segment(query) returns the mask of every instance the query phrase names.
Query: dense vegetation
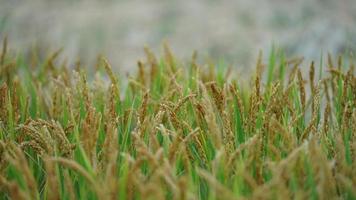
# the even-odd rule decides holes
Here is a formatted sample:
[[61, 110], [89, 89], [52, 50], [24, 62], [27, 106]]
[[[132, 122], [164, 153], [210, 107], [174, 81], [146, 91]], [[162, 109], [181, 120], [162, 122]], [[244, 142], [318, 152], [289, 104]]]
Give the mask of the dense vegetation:
[[[52, 53], [44, 60], [38, 59], [35, 53], [31, 56], [12, 55], [4, 41], [0, 61], [0, 199], [123, 199], [242, 199], [246, 198], [261, 199], [356, 199], [356, 79], [352, 62], [341, 57], [334, 59], [330, 55], [317, 66], [306, 67], [302, 58], [286, 59], [281, 52], [272, 50], [267, 64], [263, 63], [262, 54], [258, 58], [255, 72], [248, 84], [242, 84], [234, 71], [224, 66], [200, 65], [196, 60], [196, 53], [186, 65], [176, 59], [166, 45], [162, 58], [158, 59], [149, 49], [145, 49], [147, 59], [138, 62], [137, 75], [124, 78], [115, 74], [105, 58], [100, 57], [93, 73], [85, 73], [86, 68], [79, 62], [74, 66], [69, 66], [57, 58], [59, 52]], [[310, 70], [300, 70], [300, 66], [304, 66]]]

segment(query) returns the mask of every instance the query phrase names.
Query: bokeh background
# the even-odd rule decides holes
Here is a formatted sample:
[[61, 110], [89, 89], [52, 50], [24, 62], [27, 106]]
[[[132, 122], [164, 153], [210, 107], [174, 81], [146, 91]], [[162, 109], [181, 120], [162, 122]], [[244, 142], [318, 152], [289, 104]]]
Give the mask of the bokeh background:
[[95, 61], [97, 54], [105, 54], [116, 69], [120, 71], [130, 71], [136, 68], [136, 61], [143, 57], [143, 49], [144, 45], [151, 47], [157, 53], [161, 51], [162, 41], [166, 39], [177, 56], [183, 59], [190, 57], [193, 50], [197, 50], [201, 58], [210, 58], [217, 61], [222, 60], [241, 69], [247, 69], [255, 63], [259, 48], [268, 54], [272, 44], [285, 50], [288, 56], [302, 55], [307, 59], [319, 59], [322, 52], [329, 52], [335, 54], [353, 52], [356, 48], [356, 0], [229, 0], [224, 1], [206, 0], [179, 0], [175, 1], [145, 0], [123, 0], [119, 1], [107, 0], [63, 0], [59, 1], [43, 0], [0, 0], [0, 36], [8, 35], [11, 48], [24, 51], [34, 47], [41, 49], [50, 49], [55, 50], [63, 46], [62, 56], [68, 58], [69, 62], [74, 62], [79, 56], [89, 65]]

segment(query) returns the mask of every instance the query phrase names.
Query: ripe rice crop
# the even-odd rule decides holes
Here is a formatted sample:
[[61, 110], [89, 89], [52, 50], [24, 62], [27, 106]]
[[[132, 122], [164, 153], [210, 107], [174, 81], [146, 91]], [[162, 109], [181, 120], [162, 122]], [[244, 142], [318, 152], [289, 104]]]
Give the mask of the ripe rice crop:
[[196, 54], [186, 63], [179, 61], [165, 44], [162, 58], [158, 58], [146, 47], [146, 59], [138, 62], [137, 75], [124, 77], [115, 73], [107, 60], [100, 56], [93, 73], [87, 73], [79, 61], [74, 67], [57, 58], [60, 52], [54, 52], [44, 59], [39, 59], [35, 53], [31, 56], [14, 55], [8, 48], [4, 39], [0, 62], [0, 199], [175, 199], [179, 200], [204, 199], [356, 199], [356, 81], [354, 65], [351, 59], [335, 58], [330, 55], [318, 66], [311, 62], [308, 73], [300, 67], [306, 65], [300, 58], [287, 60], [282, 53], [272, 51], [267, 63], [263, 63], [262, 52], [258, 59], [255, 72], [249, 80], [251, 84], [243, 84], [231, 69], [222, 66], [216, 67], [212, 64], [202, 65], [197, 62]]

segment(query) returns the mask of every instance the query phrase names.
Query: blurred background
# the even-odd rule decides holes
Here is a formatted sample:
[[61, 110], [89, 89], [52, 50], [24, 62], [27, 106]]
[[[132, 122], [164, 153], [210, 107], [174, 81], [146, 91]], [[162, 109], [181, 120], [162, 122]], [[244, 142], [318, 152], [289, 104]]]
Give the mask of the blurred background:
[[144, 56], [143, 46], [147, 45], [157, 53], [161, 52], [162, 40], [167, 40], [174, 53], [180, 58], [185, 59], [189, 58], [194, 50], [198, 51], [201, 58], [205, 59], [209, 57], [216, 61], [222, 60], [241, 69], [247, 69], [254, 66], [258, 52], [261, 48], [267, 55], [272, 45], [284, 49], [288, 56], [302, 55], [308, 59], [319, 59], [322, 52], [329, 52], [334, 54], [347, 53], [356, 49], [356, 0], [227, 0], [223, 1], [205, 0], [181, 0], [173, 1], [147, 0], [143, 1], [133, 0], [123, 0], [119, 1], [109, 0], [63, 0], [59, 1], [39, 0], [0, 0], [0, 36], [8, 35], [11, 49], [20, 50], [34, 48], [55, 50], [63, 46], [63, 57], [67, 57], [69, 62], [73, 62], [80, 56], [86, 64], [91, 64], [95, 61], [97, 53], [106, 55], [116, 70], [126, 72], [136, 69], [136, 61]]

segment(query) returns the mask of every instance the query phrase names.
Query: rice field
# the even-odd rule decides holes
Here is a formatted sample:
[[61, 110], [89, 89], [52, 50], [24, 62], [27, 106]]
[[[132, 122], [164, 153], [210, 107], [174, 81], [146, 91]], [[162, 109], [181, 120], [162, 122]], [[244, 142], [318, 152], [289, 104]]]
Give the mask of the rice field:
[[[286, 58], [282, 51], [275, 48], [267, 55], [259, 54], [253, 75], [238, 75], [231, 67], [210, 63], [199, 63], [195, 52], [189, 60], [182, 61], [175, 57], [168, 45], [164, 45], [162, 55], [154, 55], [149, 48], [145, 48], [146, 58], [137, 62], [137, 73], [125, 76], [114, 72], [110, 62], [103, 56], [98, 57], [95, 67], [81, 65], [81, 61], [71, 64], [59, 58], [60, 51], [48, 53], [43, 59], [34, 52], [27, 56], [15, 53], [7, 47], [7, 43], [4, 39], [0, 56], [0, 199], [172, 199], [177, 200], [210, 199], [356, 199], [356, 80], [353, 59], [348, 56], [329, 55], [321, 58], [319, 62], [305, 63], [302, 58]], [[248, 80], [243, 82], [241, 76]]]

